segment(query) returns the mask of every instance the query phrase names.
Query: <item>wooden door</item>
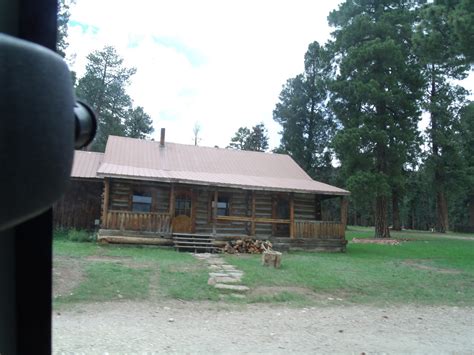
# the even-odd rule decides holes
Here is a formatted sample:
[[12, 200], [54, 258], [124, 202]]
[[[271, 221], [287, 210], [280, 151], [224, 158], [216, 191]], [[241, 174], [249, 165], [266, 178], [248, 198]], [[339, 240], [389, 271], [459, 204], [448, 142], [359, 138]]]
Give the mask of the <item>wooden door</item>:
[[[289, 200], [286, 196], [280, 195], [276, 195], [273, 200], [273, 210], [272, 212], [273, 218], [282, 219], [290, 219], [290, 213]], [[289, 224], [273, 224], [273, 235], [277, 237], [289, 237]]]
[[195, 202], [191, 191], [177, 191], [175, 195], [173, 220], [172, 223], [173, 233], [192, 233], [194, 229], [194, 206]]

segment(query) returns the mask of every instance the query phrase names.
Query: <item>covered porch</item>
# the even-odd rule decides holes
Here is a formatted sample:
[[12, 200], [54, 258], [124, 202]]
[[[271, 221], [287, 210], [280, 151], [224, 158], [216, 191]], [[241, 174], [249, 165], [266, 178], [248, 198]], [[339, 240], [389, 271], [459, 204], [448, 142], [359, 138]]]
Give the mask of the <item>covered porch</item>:
[[[307, 244], [315, 247], [318, 241], [325, 245], [335, 246], [339, 250], [345, 250], [345, 230], [347, 215], [347, 196], [321, 195], [315, 194], [309, 195], [287, 192], [247, 190], [205, 186], [193, 186], [178, 184], [149, 184], [145, 190], [142, 183], [136, 181], [118, 182], [106, 177], [104, 183], [101, 235], [131, 232], [146, 238], [151, 242], [154, 237], [171, 241], [175, 238], [184, 235], [188, 239], [193, 235], [207, 240], [217, 247], [227, 240], [239, 238], [270, 239], [283, 249], [291, 249], [290, 244], [299, 246]], [[339, 199], [339, 219], [330, 221], [322, 220], [322, 202], [328, 198]], [[146, 211], [138, 211], [133, 201], [148, 201], [149, 205]], [[137, 190], [142, 191], [141, 199], [137, 197]], [[121, 205], [120, 209], [114, 208]]]

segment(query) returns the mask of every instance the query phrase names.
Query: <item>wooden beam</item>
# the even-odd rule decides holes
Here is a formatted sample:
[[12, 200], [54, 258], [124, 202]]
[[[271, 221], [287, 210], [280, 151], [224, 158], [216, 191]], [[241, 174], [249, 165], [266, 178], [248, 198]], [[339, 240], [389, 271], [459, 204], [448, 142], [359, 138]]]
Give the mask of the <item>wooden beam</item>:
[[290, 223], [289, 230], [290, 238], [295, 238], [295, 230], [294, 211], [294, 194], [292, 193], [291, 192], [289, 197], [290, 211]]
[[169, 246], [173, 246], [173, 240], [169, 238], [165, 238], [157, 237], [159, 238], [143, 237], [135, 237], [113, 236], [108, 236], [104, 235], [102, 236], [98, 236], [98, 243], [109, 243], [132, 244], [143, 244], [152, 245]]
[[105, 228], [106, 229], [108, 225], [107, 220], [109, 203], [110, 189], [110, 179], [108, 178], [104, 178], [104, 196], [103, 201], [102, 220], [103, 228]]
[[216, 189], [214, 192], [213, 204], [214, 202], [213, 211], [213, 223], [212, 221], [213, 226], [212, 231], [213, 229], [213, 235], [215, 236], [217, 231], [216, 230], [217, 218], [217, 214], [218, 196], [218, 192]]
[[192, 224], [191, 229], [192, 233], [195, 233], [196, 231], [196, 218], [197, 198], [197, 192], [193, 190], [191, 190], [191, 222]]
[[247, 222], [262, 223], [279, 224], [289, 224], [291, 220], [287, 219], [265, 218], [255, 218], [244, 216], [218, 216], [217, 219], [219, 221], [226, 221]]
[[255, 236], [256, 234], [256, 227], [255, 223], [256, 215], [256, 195], [255, 191], [252, 191], [252, 195], [251, 214], [251, 236]]
[[348, 201], [347, 197], [343, 197], [345, 196], [341, 197], [341, 225], [342, 223], [344, 230], [346, 227], [347, 223], [348, 205]]

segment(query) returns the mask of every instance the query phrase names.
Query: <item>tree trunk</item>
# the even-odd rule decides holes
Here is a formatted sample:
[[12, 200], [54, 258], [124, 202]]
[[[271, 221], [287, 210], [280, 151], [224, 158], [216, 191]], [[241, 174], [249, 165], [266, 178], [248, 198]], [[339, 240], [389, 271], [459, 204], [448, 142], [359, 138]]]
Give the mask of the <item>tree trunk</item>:
[[401, 229], [400, 215], [399, 206], [399, 197], [398, 192], [395, 188], [392, 192], [392, 214], [393, 230], [400, 231]]
[[389, 228], [387, 222], [387, 197], [382, 195], [383, 196], [377, 196], [376, 199], [375, 222], [375, 238], [390, 238]]
[[469, 207], [469, 225], [470, 227], [474, 227], [474, 194], [472, 194], [471, 196], [470, 194]]
[[448, 222], [448, 212], [446, 196], [444, 192], [444, 187], [442, 186], [438, 189], [437, 194], [437, 221], [436, 228], [437, 232], [444, 233], [448, 230], [449, 227]]

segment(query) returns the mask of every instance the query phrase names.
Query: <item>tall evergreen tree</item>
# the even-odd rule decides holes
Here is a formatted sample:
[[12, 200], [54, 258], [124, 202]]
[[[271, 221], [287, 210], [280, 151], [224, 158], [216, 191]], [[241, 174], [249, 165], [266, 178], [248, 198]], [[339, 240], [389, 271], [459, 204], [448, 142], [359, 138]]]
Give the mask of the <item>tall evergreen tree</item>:
[[246, 143], [246, 150], [256, 151], [263, 152], [267, 150], [269, 146], [268, 143], [268, 133], [266, 128], [263, 123], [260, 123], [254, 126], [253, 126], [249, 136]]
[[70, 8], [75, 2], [75, 0], [58, 0], [57, 19], [57, 26], [58, 28], [57, 33], [57, 37], [56, 52], [64, 58], [66, 49], [68, 45], [67, 38], [68, 24], [70, 16]]
[[332, 102], [333, 108], [342, 126], [335, 139], [335, 147], [343, 169], [348, 177], [348, 186], [353, 191], [364, 191], [375, 199], [375, 238], [389, 238], [388, 217], [388, 203], [393, 184], [392, 176], [401, 174], [403, 165], [408, 159], [410, 152], [416, 144], [418, 119], [420, 115], [417, 104], [420, 97], [421, 80], [418, 69], [411, 54], [411, 42], [414, 19], [413, 7], [417, 6], [417, 1], [403, 0], [385, 0], [381, 1], [365, 0], [357, 1], [348, 0], [329, 15], [329, 23], [336, 28], [333, 33], [335, 54], [334, 58], [338, 68], [337, 80], [332, 84], [333, 95]]
[[277, 151], [290, 154], [303, 169], [311, 176], [321, 178], [321, 170], [331, 165], [331, 157], [330, 144], [334, 134], [334, 125], [331, 114], [327, 107], [328, 91], [327, 85], [330, 75], [328, 50], [320, 46], [317, 42], [310, 44], [306, 53], [304, 62], [305, 72], [287, 81], [280, 95], [279, 100], [273, 112], [273, 119], [282, 126], [282, 132], [281, 145]]
[[125, 129], [125, 135], [128, 137], [142, 139], [147, 138], [154, 130], [151, 117], [144, 111], [143, 107], [139, 106], [138, 107], [129, 109], [124, 123]]
[[98, 122], [98, 131], [95, 139], [92, 145], [93, 150], [104, 151], [108, 135], [126, 135], [126, 129], [124, 123], [132, 103], [130, 96], [126, 93], [126, 89], [130, 81], [130, 77], [136, 73], [136, 68], [128, 68], [123, 65], [123, 59], [119, 56], [114, 48], [110, 46], [106, 46], [101, 50], [95, 51], [88, 55], [85, 75], [79, 80], [76, 89], [77, 97], [90, 104], [97, 114]]
[[246, 127], [240, 127], [231, 139], [231, 141], [229, 144], [228, 148], [231, 148], [241, 150], [248, 150], [248, 141], [250, 134], [250, 129]]
[[423, 107], [430, 115], [430, 124], [427, 132], [430, 151], [430, 155], [427, 162], [431, 168], [433, 186], [436, 197], [436, 228], [438, 232], [445, 232], [449, 228], [448, 207], [448, 186], [457, 183], [450, 172], [454, 173], [461, 167], [452, 165], [456, 162], [460, 163], [458, 142], [455, 137], [459, 123], [459, 110], [467, 93], [462, 87], [453, 84], [453, 79], [462, 80], [468, 75], [469, 67], [465, 57], [457, 55], [459, 48], [452, 43], [457, 39], [449, 22], [450, 15], [455, 8], [451, 6], [452, 2], [443, 0], [427, 4], [420, 13], [420, 19], [415, 36], [415, 47], [424, 81], [424, 102]]
[[268, 148], [268, 137], [267, 130], [263, 123], [260, 123], [250, 129], [246, 127], [240, 127], [232, 138], [228, 148], [243, 150], [256, 151], [265, 152]]
[[461, 146], [461, 152], [464, 164], [463, 192], [461, 196], [464, 201], [462, 208], [468, 210], [468, 219], [467, 223], [471, 228], [471, 232], [474, 231], [474, 102], [470, 102], [461, 110], [460, 135], [459, 135]]
[[443, 0], [442, 3], [448, 6], [456, 5], [450, 13], [450, 21], [449, 21], [455, 36], [453, 44], [465, 57], [471, 64], [474, 63], [474, 45], [473, 47], [474, 39], [474, 1], [470, 0]]

